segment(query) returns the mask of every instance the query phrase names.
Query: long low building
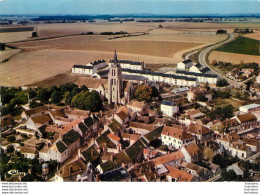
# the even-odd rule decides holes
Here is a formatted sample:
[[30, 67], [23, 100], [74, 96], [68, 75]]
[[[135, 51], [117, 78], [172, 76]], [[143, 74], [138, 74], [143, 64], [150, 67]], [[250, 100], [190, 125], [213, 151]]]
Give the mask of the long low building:
[[94, 61], [85, 65], [74, 65], [72, 68], [72, 73], [82, 74], [91, 75], [96, 74], [99, 69], [103, 69], [108, 66], [107, 65], [105, 60], [101, 59], [101, 60]]
[[197, 78], [190, 77], [186, 76], [171, 74], [166, 74], [158, 72], [137, 70], [126, 69], [122, 69], [123, 74], [138, 75], [142, 75], [142, 76], [147, 78], [150, 81], [154, 81], [167, 83], [172, 85], [185, 86], [192, 86], [196, 87], [198, 84]]
[[[144, 62], [140, 62], [127, 60], [118, 60], [118, 62], [123, 69], [141, 70], [144, 70], [145, 68], [145, 64]], [[114, 61], [112, 60], [110, 60], [109, 65], [110, 67], [113, 63], [114, 65]]]
[[216, 84], [217, 83], [218, 77], [217, 75], [211, 74], [198, 73], [185, 71], [177, 70], [176, 73], [178, 75], [186, 76], [196, 78], [199, 80], [197, 81], [201, 83], [205, 83]]

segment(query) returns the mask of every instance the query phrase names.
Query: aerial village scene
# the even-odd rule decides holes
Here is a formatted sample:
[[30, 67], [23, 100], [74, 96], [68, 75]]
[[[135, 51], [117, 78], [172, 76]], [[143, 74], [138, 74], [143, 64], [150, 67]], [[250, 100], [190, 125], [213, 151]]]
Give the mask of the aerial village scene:
[[163, 16], [107, 15], [85, 16], [36, 16], [16, 15], [0, 16], [0, 41], [1, 131], [1, 181], [12, 182], [116, 182], [189, 182], [260, 181], [260, 76], [259, 72], [260, 56], [260, 16], [207, 16], [177, 17]]

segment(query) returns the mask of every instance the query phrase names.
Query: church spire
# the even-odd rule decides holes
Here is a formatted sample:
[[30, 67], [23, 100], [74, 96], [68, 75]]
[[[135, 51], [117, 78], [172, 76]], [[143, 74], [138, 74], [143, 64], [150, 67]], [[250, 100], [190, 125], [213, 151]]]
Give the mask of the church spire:
[[114, 57], [114, 65], [116, 65], [117, 67], [118, 63], [116, 51], [116, 48], [115, 50]]

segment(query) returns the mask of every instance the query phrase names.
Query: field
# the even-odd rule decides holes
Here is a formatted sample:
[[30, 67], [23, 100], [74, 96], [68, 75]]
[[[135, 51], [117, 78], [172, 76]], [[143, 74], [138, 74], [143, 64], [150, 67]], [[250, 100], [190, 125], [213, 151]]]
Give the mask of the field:
[[216, 49], [218, 51], [233, 53], [243, 54], [250, 55], [260, 56], [259, 47], [260, 49], [260, 44], [259, 40], [257, 40], [245, 37], [239, 36], [233, 41]]
[[[113, 53], [116, 48], [119, 59], [126, 59], [138, 61], [143, 61], [147, 64], [147, 68], [151, 68], [153, 70], [157, 70], [162, 67], [176, 67], [176, 63], [182, 60], [182, 55], [186, 52], [225, 40], [227, 35], [210, 35], [206, 32], [216, 32], [217, 29], [226, 29], [232, 32], [234, 28], [243, 26], [260, 29], [260, 23], [245, 24], [231, 23], [192, 23], [176, 22], [154, 23], [140, 23], [134, 22], [114, 23], [102, 22], [100, 23], [85, 23], [63, 24], [43, 24], [37, 25], [37, 29], [39, 37], [28, 40], [28, 34], [8, 33], [0, 33], [0, 40], [6, 34], [4, 38], [6, 42], [23, 39], [26, 41], [8, 44], [23, 50], [9, 61], [0, 65], [0, 85], [10, 86], [31, 85], [37, 82], [48, 79], [57, 75], [66, 73], [71, 71], [71, 67], [75, 64], [85, 64], [94, 60], [101, 59], [109, 60], [113, 57]], [[127, 31], [128, 33], [145, 32], [149, 35], [126, 37], [110, 40], [114, 36], [88, 35], [79, 35], [88, 32], [93, 32], [97, 34], [104, 31], [109, 32]], [[158, 29], [160, 24], [165, 28]], [[57, 37], [59, 36], [67, 36], [65, 37]], [[44, 83], [48, 84], [48, 81]]]
[[238, 110], [241, 105], [242, 107], [243, 103], [229, 98], [227, 99], [217, 98], [216, 101], [216, 105], [219, 106], [223, 106], [231, 104], [235, 109], [236, 110]]
[[209, 61], [212, 62], [214, 60], [219, 61], [230, 62], [236, 64], [240, 64], [241, 60], [242, 61], [245, 63], [250, 63], [255, 62], [259, 64], [260, 64], [260, 56], [248, 55], [233, 53], [224, 52], [218, 51], [213, 51], [209, 56]]

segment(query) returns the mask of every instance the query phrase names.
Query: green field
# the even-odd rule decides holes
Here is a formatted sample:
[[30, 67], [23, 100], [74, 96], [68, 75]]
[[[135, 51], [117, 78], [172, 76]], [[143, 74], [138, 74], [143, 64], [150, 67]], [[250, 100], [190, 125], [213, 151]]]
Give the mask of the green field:
[[218, 51], [233, 53], [236, 53], [250, 55], [260, 56], [260, 41], [258, 40], [253, 39], [240, 36], [233, 41], [216, 49]]

